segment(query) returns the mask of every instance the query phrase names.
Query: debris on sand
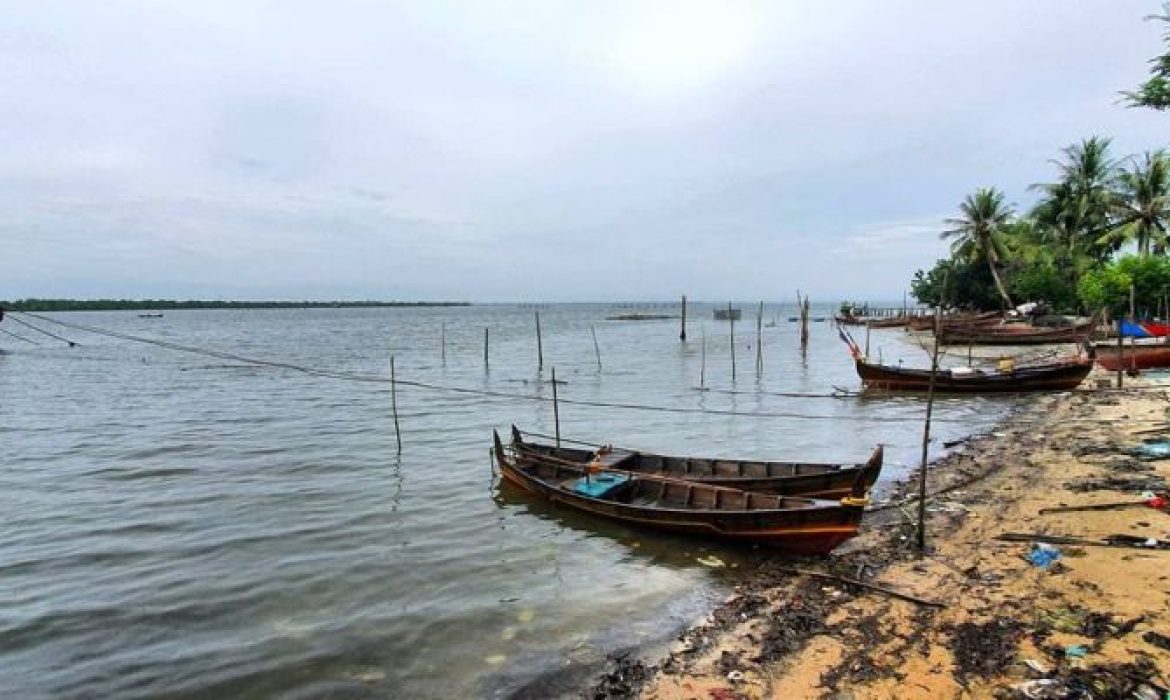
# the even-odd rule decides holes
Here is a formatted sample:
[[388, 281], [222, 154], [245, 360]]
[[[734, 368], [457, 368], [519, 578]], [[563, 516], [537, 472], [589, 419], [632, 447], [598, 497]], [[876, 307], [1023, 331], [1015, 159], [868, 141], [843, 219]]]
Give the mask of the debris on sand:
[[998, 617], [984, 623], [964, 622], [954, 626], [951, 636], [951, 648], [960, 677], [964, 679], [971, 676], [982, 678], [994, 677], [1016, 661], [1018, 644], [1024, 635], [1023, 625], [1017, 620], [1002, 617]]

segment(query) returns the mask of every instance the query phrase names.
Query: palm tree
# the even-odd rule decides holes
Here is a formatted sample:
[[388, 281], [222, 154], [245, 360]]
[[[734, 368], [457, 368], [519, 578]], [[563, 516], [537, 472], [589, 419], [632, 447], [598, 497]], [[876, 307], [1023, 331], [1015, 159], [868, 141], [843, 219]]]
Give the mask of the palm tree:
[[953, 227], [940, 234], [942, 239], [953, 239], [951, 246], [952, 257], [969, 261], [983, 260], [987, 263], [997, 290], [1007, 309], [1014, 306], [1000, 278], [997, 265], [1004, 256], [1003, 230], [1010, 224], [1013, 214], [1012, 208], [1004, 203], [1004, 194], [994, 188], [979, 188], [973, 195], [968, 195], [959, 207], [963, 215], [958, 218], [948, 218], [944, 222]]
[[1031, 187], [1043, 192], [1044, 196], [1034, 209], [1034, 215], [1070, 253], [1082, 251], [1099, 260], [1104, 259], [1116, 249], [1100, 242], [1101, 235], [1109, 228], [1111, 206], [1114, 198], [1113, 189], [1117, 175], [1117, 164], [1109, 156], [1110, 138], [1093, 137], [1063, 149], [1064, 161], [1054, 161], [1061, 176], [1058, 182], [1036, 184]]
[[1139, 255], [1146, 256], [1151, 252], [1151, 244], [1155, 253], [1165, 253], [1168, 242], [1167, 229], [1170, 224], [1170, 158], [1162, 151], [1145, 153], [1142, 162], [1135, 161], [1131, 170], [1123, 170], [1118, 177], [1118, 188], [1111, 206], [1115, 219], [1112, 228], [1102, 236], [1102, 242], [1111, 246], [1118, 247], [1132, 241], [1136, 243]]

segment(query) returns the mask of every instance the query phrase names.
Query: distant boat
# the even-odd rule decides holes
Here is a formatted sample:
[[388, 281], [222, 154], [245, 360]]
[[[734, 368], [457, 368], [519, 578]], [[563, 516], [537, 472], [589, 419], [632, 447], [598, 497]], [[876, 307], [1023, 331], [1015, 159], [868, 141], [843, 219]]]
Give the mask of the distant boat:
[[620, 321], [636, 321], [655, 320], [672, 319], [677, 317], [669, 314], [663, 314], [643, 313], [633, 312], [607, 316], [605, 320]]
[[164, 316], [164, 314], [160, 312], [158, 313], [142, 313], [138, 314], [138, 318], [160, 318]]
[[714, 320], [740, 320], [742, 315], [742, 310], [738, 308], [718, 308], [714, 309]]

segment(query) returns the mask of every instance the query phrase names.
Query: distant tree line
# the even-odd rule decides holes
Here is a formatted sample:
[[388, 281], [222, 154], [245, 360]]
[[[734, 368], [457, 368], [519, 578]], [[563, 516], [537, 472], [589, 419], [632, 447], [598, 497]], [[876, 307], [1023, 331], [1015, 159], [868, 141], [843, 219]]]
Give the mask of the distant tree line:
[[26, 298], [13, 301], [0, 301], [0, 306], [7, 310], [40, 312], [59, 311], [143, 310], [214, 309], [263, 309], [318, 308], [395, 307], [445, 307], [470, 306], [470, 302], [432, 301], [235, 301], [211, 300], [174, 300], [152, 299], [137, 300], [125, 299], [91, 299], [87, 300]]
[[[1110, 152], [1111, 139], [1095, 136], [1064, 148], [1055, 163], [1056, 179], [1030, 186], [1040, 197], [1030, 209], [1019, 214], [996, 187], [980, 188], [963, 200], [957, 217], [948, 219], [941, 238], [951, 241], [951, 255], [928, 270], [917, 270], [910, 291], [921, 304], [980, 309], [1010, 308], [1020, 302], [1042, 302], [1050, 311], [1076, 313], [1108, 308], [1116, 315], [1128, 311], [1132, 286], [1135, 311], [1148, 314], [1170, 307], [1170, 155], [1164, 148], [1116, 160]], [[1170, 107], [1170, 52], [1153, 59], [1150, 77], [1137, 91], [1124, 93], [1130, 106], [1163, 110]], [[1150, 18], [1167, 24], [1163, 39], [1170, 49], [1170, 6], [1167, 2], [1164, 14]]]

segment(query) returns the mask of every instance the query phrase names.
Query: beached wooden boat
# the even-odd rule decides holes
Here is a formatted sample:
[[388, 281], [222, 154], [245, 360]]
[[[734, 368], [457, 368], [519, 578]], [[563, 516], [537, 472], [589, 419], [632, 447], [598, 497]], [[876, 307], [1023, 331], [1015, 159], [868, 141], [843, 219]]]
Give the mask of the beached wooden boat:
[[1120, 348], [1114, 343], [1100, 343], [1092, 345], [1091, 353], [1101, 367], [1111, 371], [1126, 370], [1138, 370], [1170, 367], [1170, 345], [1164, 337], [1152, 342], [1127, 342]]
[[[1093, 361], [1090, 357], [1054, 363], [1012, 367], [994, 370], [967, 368], [939, 369], [935, 378], [935, 391], [942, 393], [1002, 393], [1071, 390], [1077, 387], [1092, 369]], [[931, 373], [929, 369], [916, 369], [869, 363], [861, 358], [855, 358], [856, 369], [865, 389], [888, 391], [928, 391]]]
[[[757, 492], [823, 498], [841, 498], [856, 492], [865, 493], [876, 481], [882, 469], [884, 450], [879, 444], [865, 463], [851, 464], [748, 460], [671, 456], [611, 447], [600, 455], [607, 469], [712, 484]], [[583, 467], [599, 457], [597, 450], [574, 447], [561, 447], [528, 439], [516, 426], [512, 426], [512, 452], [518, 460], [527, 462], [544, 460], [556, 463], [569, 463]]]
[[[1002, 322], [1003, 314], [997, 311], [974, 313], [967, 313], [944, 315], [939, 320], [939, 325], [943, 327], [970, 325], [994, 325]], [[910, 317], [907, 322], [907, 328], [916, 331], [931, 331], [934, 327], [934, 315], [926, 314]]]
[[905, 316], [895, 316], [891, 317], [877, 318], [868, 319], [864, 324], [871, 329], [896, 328], [901, 328], [906, 327], [909, 318]]
[[1085, 342], [1091, 334], [1096, 322], [1091, 320], [1064, 327], [1037, 327], [1026, 324], [1002, 324], [990, 326], [943, 326], [938, 333], [939, 343], [949, 345], [1029, 345]]
[[495, 458], [504, 484], [582, 512], [630, 525], [677, 533], [764, 544], [795, 553], [824, 555], [857, 534], [866, 501], [862, 493], [837, 501], [758, 493], [688, 481], [634, 474], [622, 471], [596, 471], [570, 462], [528, 461], [513, 456], [493, 430]]

